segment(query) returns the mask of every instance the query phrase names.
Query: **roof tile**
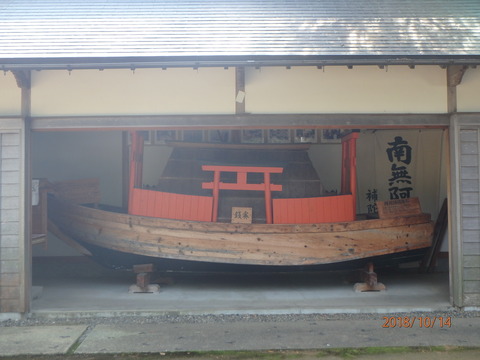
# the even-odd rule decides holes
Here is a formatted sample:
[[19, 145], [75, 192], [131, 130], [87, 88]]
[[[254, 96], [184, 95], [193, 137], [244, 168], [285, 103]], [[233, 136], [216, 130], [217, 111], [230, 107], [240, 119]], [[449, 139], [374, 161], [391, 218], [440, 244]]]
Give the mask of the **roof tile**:
[[27, 58], [147, 57], [240, 56], [413, 56], [431, 55], [438, 56], [480, 56], [480, 1], [475, 0], [265, 0], [45, 0], [0, 0], [0, 60]]

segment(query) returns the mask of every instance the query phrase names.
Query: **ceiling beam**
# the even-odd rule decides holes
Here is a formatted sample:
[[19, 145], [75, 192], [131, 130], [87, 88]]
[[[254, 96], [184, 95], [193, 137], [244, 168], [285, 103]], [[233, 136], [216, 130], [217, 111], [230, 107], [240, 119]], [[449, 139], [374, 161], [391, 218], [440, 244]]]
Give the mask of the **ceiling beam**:
[[268, 128], [314, 128], [318, 127], [327, 128], [378, 128], [389, 127], [394, 128], [417, 127], [421, 128], [430, 127], [441, 128], [449, 126], [449, 114], [444, 114], [227, 114], [223, 115], [155, 115], [133, 116], [84, 116], [50, 117], [32, 117], [32, 129], [38, 131], [85, 130], [108, 130], [149, 129], [204, 129], [213, 128], [217, 129]]

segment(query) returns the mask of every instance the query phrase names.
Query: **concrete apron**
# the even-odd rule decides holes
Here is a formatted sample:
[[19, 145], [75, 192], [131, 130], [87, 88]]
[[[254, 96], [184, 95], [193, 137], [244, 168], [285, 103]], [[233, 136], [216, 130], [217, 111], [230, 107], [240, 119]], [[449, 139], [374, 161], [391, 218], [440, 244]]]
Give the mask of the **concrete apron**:
[[[421, 274], [408, 270], [380, 273], [379, 281], [385, 282], [388, 290], [381, 292], [355, 293], [346, 272], [290, 274], [160, 274], [173, 276], [174, 283], [162, 284], [158, 293], [138, 294], [128, 292], [130, 285], [135, 282], [135, 275], [107, 270], [93, 266], [38, 269], [33, 279], [37, 292], [31, 317], [54, 319], [59, 325], [27, 327], [0, 327], [0, 355], [41, 354], [80, 354], [138, 352], [152, 353], [213, 350], [323, 349], [344, 347], [393, 346], [480, 346], [480, 317], [451, 318], [449, 324], [439, 318], [433, 324], [428, 312], [450, 310], [448, 286], [448, 273]], [[160, 324], [148, 319], [100, 321], [92, 321], [91, 317], [110, 317], [136, 315], [206, 315], [210, 314], [222, 315], [237, 314], [249, 314], [247, 318], [238, 317], [231, 321], [224, 317], [214, 320], [208, 316], [193, 322], [163, 320]], [[405, 319], [392, 321], [397, 315], [392, 313], [422, 311], [423, 320], [413, 318], [414, 314], [403, 315], [411, 326], [401, 326]], [[64, 326], [61, 319], [76, 318], [78, 325]], [[345, 314], [332, 319], [314, 314]], [[287, 314], [282, 317], [260, 316], [271, 314]], [[348, 314], [368, 313], [373, 315], [353, 316]], [[429, 327], [425, 322], [429, 317]]]
[[351, 272], [344, 271], [272, 274], [246, 273], [206, 273], [202, 274], [168, 273], [152, 275], [152, 283], [160, 283], [160, 290], [156, 293], [130, 293], [129, 289], [136, 279], [135, 274], [106, 269], [95, 264], [57, 265], [38, 267], [34, 276], [34, 299], [32, 303], [32, 315], [40, 317], [63, 317], [176, 314], [185, 315], [220, 314], [295, 314], [326, 313], [386, 313], [420, 311], [443, 311], [450, 310], [448, 280], [448, 271], [429, 274], [418, 274], [415, 268], [398, 271], [379, 272], [378, 280], [386, 285], [386, 292], [354, 292]]

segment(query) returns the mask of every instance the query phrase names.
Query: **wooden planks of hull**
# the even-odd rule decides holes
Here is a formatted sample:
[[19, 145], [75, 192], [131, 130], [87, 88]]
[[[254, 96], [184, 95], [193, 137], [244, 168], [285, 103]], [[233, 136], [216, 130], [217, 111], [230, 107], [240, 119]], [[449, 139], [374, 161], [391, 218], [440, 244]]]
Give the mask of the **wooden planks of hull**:
[[304, 265], [325, 264], [359, 259], [428, 247], [432, 237], [433, 225], [428, 214], [381, 220], [377, 219], [342, 223], [320, 224], [297, 224], [287, 225], [204, 223], [150, 218], [109, 212], [71, 204], [53, 199], [49, 205], [51, 209], [51, 216], [60, 228], [72, 238], [101, 247], [123, 252], [154, 257], [220, 263], [263, 265]]

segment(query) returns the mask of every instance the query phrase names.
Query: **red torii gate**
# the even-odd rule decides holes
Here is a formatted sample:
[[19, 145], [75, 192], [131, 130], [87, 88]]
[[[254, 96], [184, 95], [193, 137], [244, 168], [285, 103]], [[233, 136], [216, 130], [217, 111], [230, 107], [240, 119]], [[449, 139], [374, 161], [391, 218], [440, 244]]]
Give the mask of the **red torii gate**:
[[[201, 170], [214, 172], [213, 182], [206, 182], [202, 183], [202, 189], [213, 189], [213, 200], [212, 221], [216, 222], [218, 218], [218, 208], [219, 190], [247, 190], [264, 191], [265, 195], [266, 223], [271, 224], [273, 223], [271, 191], [282, 191], [282, 185], [271, 184], [270, 175], [272, 173], [282, 173], [284, 168], [278, 167], [242, 166], [205, 165], [204, 165], [203, 165]], [[251, 184], [247, 183], [247, 177], [248, 173], [264, 173], [264, 183], [258, 184]], [[225, 183], [220, 181], [221, 172], [231, 172], [236, 173], [236, 183]]]

